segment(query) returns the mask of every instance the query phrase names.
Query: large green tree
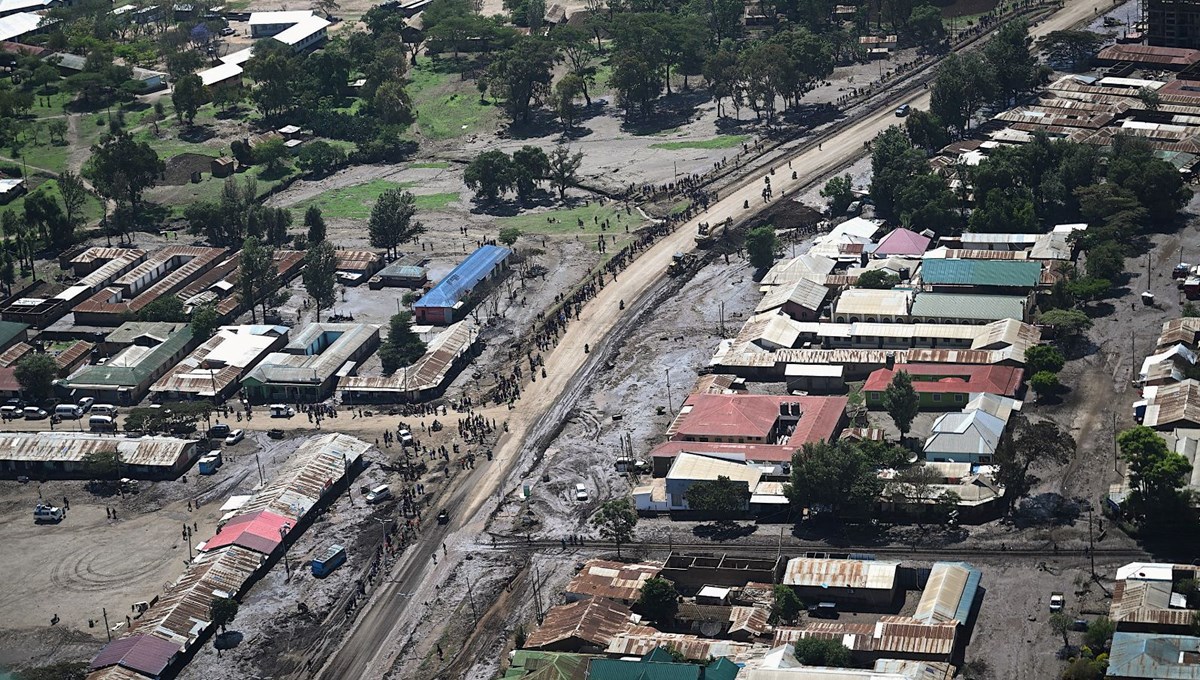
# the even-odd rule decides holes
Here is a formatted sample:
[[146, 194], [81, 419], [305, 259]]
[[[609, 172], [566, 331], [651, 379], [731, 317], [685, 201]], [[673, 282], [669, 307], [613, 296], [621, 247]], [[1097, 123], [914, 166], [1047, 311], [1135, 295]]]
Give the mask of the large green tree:
[[769, 225], [764, 225], [750, 230], [746, 236], [746, 247], [750, 262], [756, 269], [765, 270], [771, 267], [774, 262], [778, 248], [778, 238], [773, 227]]
[[415, 219], [416, 207], [415, 197], [409, 192], [399, 188], [392, 188], [382, 193], [372, 209], [368, 224], [368, 230], [371, 246], [387, 249], [389, 256], [396, 256], [400, 245], [413, 239], [425, 231], [424, 226], [419, 220]]
[[1003, 23], [993, 36], [986, 44], [983, 51], [986, 60], [991, 68], [996, 88], [996, 102], [1005, 107], [1015, 101], [1019, 96], [1032, 90], [1038, 83], [1038, 65], [1029, 47], [1028, 23], [1023, 19], [1013, 19]]
[[54, 358], [46, 354], [36, 353], [29, 353], [17, 362], [14, 371], [14, 376], [21, 388], [23, 395], [31, 401], [40, 402], [49, 397], [53, 390], [53, 381], [57, 377], [59, 368]]
[[825, 442], [808, 443], [792, 457], [791, 481], [785, 489], [792, 504], [817, 511], [829, 511], [834, 517], [855, 516], [870, 516], [884, 485], [878, 477], [876, 465], [861, 449], [844, 440], [832, 444]]
[[506, 109], [513, 119], [525, 123], [529, 122], [533, 99], [547, 100], [552, 76], [552, 70], [559, 57], [556, 45], [551, 39], [538, 36], [527, 36], [521, 38], [509, 49], [498, 54], [488, 70], [487, 81], [490, 88], [504, 99]]
[[500, 195], [511, 189], [516, 184], [516, 172], [511, 157], [502, 151], [493, 149], [476, 156], [467, 166], [464, 172], [464, 183], [475, 192], [477, 198], [495, 202]]
[[845, 667], [850, 666], [852, 662], [850, 650], [836, 640], [817, 638], [802, 638], [795, 643], [794, 652], [796, 659], [806, 666]]
[[702, 480], [694, 483], [684, 492], [684, 498], [690, 509], [722, 519], [730, 518], [746, 511], [751, 494], [745, 482], [732, 480], [726, 476], [718, 476], [717, 480]]
[[597, 529], [601, 537], [605, 540], [613, 541], [616, 545], [619, 558], [622, 544], [630, 542], [633, 538], [638, 516], [635, 509], [627, 498], [607, 500], [592, 518], [590, 523]]
[[1035, 464], [1066, 464], [1075, 454], [1076, 442], [1070, 434], [1061, 430], [1054, 422], [1047, 420], [1032, 422], [1022, 416], [1015, 416], [1010, 419], [1011, 435], [1002, 438], [994, 460], [1000, 467], [997, 479], [1006, 489], [1003, 500], [1011, 508], [1018, 500], [1028, 493], [1031, 483], [1029, 471]]
[[895, 373], [891, 381], [884, 391], [881, 404], [887, 412], [900, 432], [902, 438], [906, 436], [920, 408], [920, 398], [913, 385], [911, 377], [907, 372], [902, 370]]
[[304, 261], [303, 281], [306, 291], [313, 300], [316, 308], [316, 319], [320, 321], [320, 309], [331, 307], [335, 300], [335, 293], [337, 264], [336, 253], [332, 244], [326, 240], [312, 246], [305, 256]]
[[642, 587], [638, 603], [638, 608], [644, 616], [660, 625], [670, 623], [674, 618], [678, 610], [679, 595], [673, 583], [665, 578], [656, 576], [645, 581]]
[[1121, 432], [1117, 439], [1119, 448], [1128, 466], [1128, 473], [1131, 492], [1123, 507], [1126, 512], [1149, 527], [1159, 522], [1175, 524], [1180, 520], [1180, 514], [1195, 515], [1185, 510], [1188, 505], [1188, 495], [1183, 489], [1188, 479], [1192, 466], [1185, 457], [1171, 450], [1159, 434], [1147, 426], [1138, 426]]
[[982, 107], [993, 98], [996, 91], [995, 76], [989, 62], [977, 53], [958, 54], [952, 53], [946, 57], [938, 68], [931, 90], [930, 111], [952, 128], [962, 137], [971, 126], [972, 120]]
[[121, 132], [105, 137], [92, 148], [92, 155], [85, 165], [83, 173], [101, 195], [116, 202], [120, 206], [128, 206], [136, 210], [140, 205], [144, 191], [154, 186], [165, 169], [164, 163], [148, 143], [134, 140], [128, 133]]
[[889, 219], [898, 219], [899, 215], [896, 209], [899, 195], [913, 178], [930, 172], [924, 152], [914, 147], [901, 127], [891, 126], [875, 138], [872, 144], [872, 177], [870, 189], [871, 198], [879, 215]]
[[209, 98], [209, 94], [200, 77], [194, 74], [188, 74], [174, 82], [171, 96], [173, 105], [180, 118], [189, 126], [193, 125], [198, 110]]
[[412, 330], [412, 313], [407, 311], [403, 311], [391, 317], [389, 324], [389, 330], [387, 338], [380, 348], [380, 356], [385, 374], [391, 374], [401, 367], [410, 365], [422, 356], [426, 350], [426, 343]]

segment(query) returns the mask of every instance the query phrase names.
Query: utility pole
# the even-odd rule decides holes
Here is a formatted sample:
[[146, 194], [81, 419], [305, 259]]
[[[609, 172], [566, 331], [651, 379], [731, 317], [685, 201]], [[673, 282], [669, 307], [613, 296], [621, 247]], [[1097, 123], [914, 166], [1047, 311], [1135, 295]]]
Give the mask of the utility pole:
[[464, 573], [468, 590], [468, 597], [472, 612], [475, 626], [479, 626], [479, 619], [475, 603], [473, 597], [473, 589], [468, 575]]
[[260, 485], [264, 485], [265, 481], [261, 464], [257, 450], [255, 454], [256, 464], [260, 478]]
[[668, 406], [669, 412], [674, 415], [671, 395], [671, 389], [669, 375], [669, 368], [665, 368], [666, 378], [666, 386], [668, 402]]
[[1089, 515], [1088, 519], [1089, 537], [1089, 554], [1092, 578], [1094, 579], [1098, 578], [1095, 570], [1094, 551], [1093, 522], [1093, 511], [1090, 506], [1088, 511]]
[[107, 638], [110, 643], [112, 639], [111, 633], [111, 629], [109, 625], [107, 617], [106, 608], [102, 608], [102, 614], [104, 621]]
[[543, 620], [542, 611], [540, 592], [540, 578], [535, 560], [531, 556], [531, 565], [533, 569], [534, 578], [533, 582], [535, 597], [535, 604], [538, 623], [541, 624]]

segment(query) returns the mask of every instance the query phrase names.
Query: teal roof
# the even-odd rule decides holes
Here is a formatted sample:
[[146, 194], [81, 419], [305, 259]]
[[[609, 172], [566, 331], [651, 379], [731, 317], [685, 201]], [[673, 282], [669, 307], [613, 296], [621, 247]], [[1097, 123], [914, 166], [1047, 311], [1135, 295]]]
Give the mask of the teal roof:
[[921, 279], [924, 283], [932, 285], [951, 285], [994, 286], [1028, 288], [1036, 287], [1041, 279], [1042, 266], [1040, 262], [1032, 261], [965, 259], [930, 259], [923, 262], [921, 270]]
[[189, 325], [169, 335], [166, 340], [152, 349], [133, 366], [94, 365], [84, 367], [61, 383], [68, 389], [83, 385], [101, 385], [118, 387], [125, 386], [137, 386], [149, 379], [154, 372], [168, 362], [192, 340], [192, 332]]
[[740, 667], [736, 664], [727, 658], [722, 657], [717, 659], [706, 668], [705, 676], [705, 680], [734, 680], [740, 671]]
[[706, 667], [696, 664], [677, 662], [665, 648], [657, 647], [640, 660], [594, 659], [588, 667], [588, 680], [701, 680], [734, 680], [740, 669], [737, 665], [726, 658], [717, 659]]
[[9, 321], [0, 321], [0, 347], [5, 346], [16, 337], [29, 328], [28, 324]]
[[913, 317], [967, 319], [981, 321], [994, 321], [1009, 318], [1019, 320], [1024, 320], [1026, 299], [1021, 296], [1007, 296], [921, 292], [915, 296], [910, 312]]
[[590, 655], [530, 650], [518, 650], [514, 653], [510, 666], [502, 677], [506, 680], [582, 680], [586, 677], [587, 661], [595, 657]]
[[1188, 636], [1142, 633], [1116, 632], [1113, 637], [1107, 674], [1112, 677], [1131, 678], [1144, 678], [1148, 680], [1200, 680], [1200, 664], [1186, 661], [1187, 656], [1200, 655], [1200, 638]]

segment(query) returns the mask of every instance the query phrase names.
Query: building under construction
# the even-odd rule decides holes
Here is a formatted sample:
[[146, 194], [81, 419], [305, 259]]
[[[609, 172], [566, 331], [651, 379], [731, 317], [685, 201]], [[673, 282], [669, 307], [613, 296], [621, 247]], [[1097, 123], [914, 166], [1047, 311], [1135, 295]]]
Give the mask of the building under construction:
[[1147, 43], [1152, 46], [1195, 49], [1200, 49], [1200, 0], [1144, 0], [1145, 15], [1147, 24]]

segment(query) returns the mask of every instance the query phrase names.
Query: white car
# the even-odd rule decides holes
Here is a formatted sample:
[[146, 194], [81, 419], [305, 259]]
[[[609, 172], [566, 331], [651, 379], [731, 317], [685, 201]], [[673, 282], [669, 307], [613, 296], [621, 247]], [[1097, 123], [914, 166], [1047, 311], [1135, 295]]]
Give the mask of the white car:
[[85, 413], [90, 411], [95, 402], [95, 399], [91, 397], [83, 397], [78, 401], [78, 405], [81, 410]]
[[589, 495], [587, 489], [584, 484], [578, 482], [575, 486], [575, 497], [577, 501], [585, 501], [589, 500]]
[[390, 487], [387, 485], [379, 485], [368, 492], [366, 496], [366, 502], [369, 504], [375, 504], [383, 502], [391, 497]]
[[241, 428], [233, 431], [225, 438], [225, 445], [234, 445], [240, 442], [244, 439], [244, 432]]

